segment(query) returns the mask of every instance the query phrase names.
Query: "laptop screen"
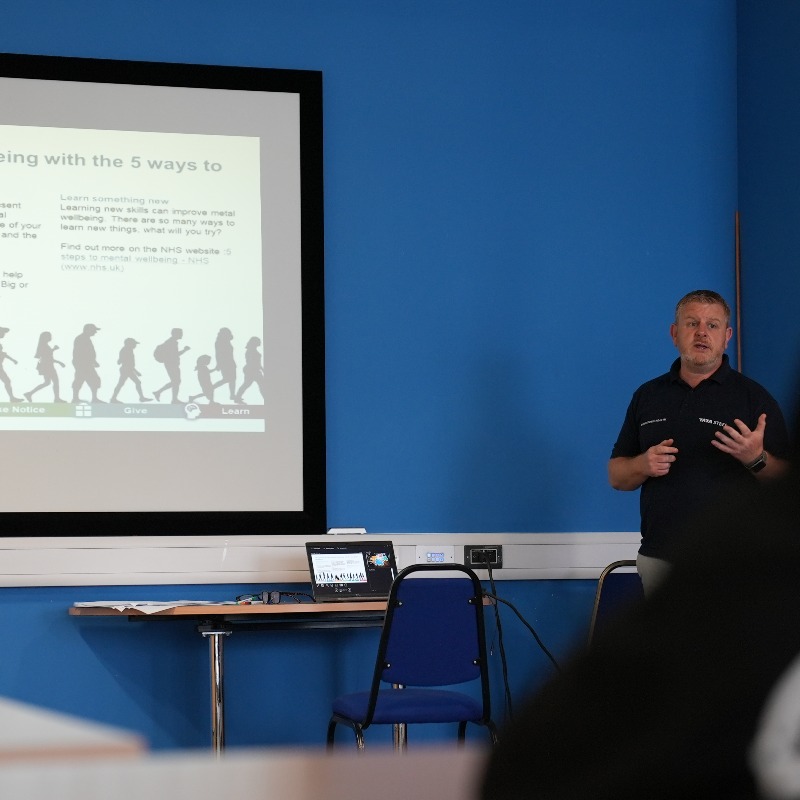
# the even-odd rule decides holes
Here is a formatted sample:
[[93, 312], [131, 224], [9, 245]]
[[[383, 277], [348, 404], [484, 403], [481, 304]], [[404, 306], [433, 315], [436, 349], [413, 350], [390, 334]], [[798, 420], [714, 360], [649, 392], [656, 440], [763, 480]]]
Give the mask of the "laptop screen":
[[383, 541], [340, 541], [336, 542], [310, 542], [306, 544], [313, 596], [317, 602], [365, 600], [381, 600], [387, 598], [397, 571], [392, 543]]

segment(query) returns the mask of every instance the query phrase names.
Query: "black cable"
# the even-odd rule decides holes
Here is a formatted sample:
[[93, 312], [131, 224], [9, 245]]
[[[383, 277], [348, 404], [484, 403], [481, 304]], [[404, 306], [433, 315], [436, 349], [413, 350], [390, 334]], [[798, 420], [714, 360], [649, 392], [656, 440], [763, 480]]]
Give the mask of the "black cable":
[[[508, 667], [504, 644], [502, 625], [497, 604], [494, 604], [494, 610], [495, 620], [498, 637], [498, 648], [500, 656], [507, 716], [509, 720], [513, 720], [513, 714], [512, 699], [508, 675]], [[482, 551], [483, 560], [487, 570], [490, 585], [493, 593], [496, 593], [496, 590], [491, 565], [491, 561], [486, 550]]]
[[262, 599], [265, 604], [280, 604], [284, 598], [291, 598], [298, 603], [303, 602], [298, 598], [303, 597], [308, 598], [310, 602], [314, 602], [314, 597], [310, 594], [303, 592], [285, 592], [272, 590], [262, 592]]
[[551, 662], [560, 674], [561, 668], [557, 661], [544, 644], [532, 625], [527, 622], [515, 606], [511, 603], [495, 594], [485, 593], [487, 597], [489, 597], [498, 603], [502, 603], [512, 609], [519, 619], [528, 629], [531, 632], [540, 648]]
[[266, 605], [280, 604], [284, 598], [291, 598], [298, 603], [303, 602], [298, 598], [303, 597], [307, 598], [311, 602], [315, 602], [313, 595], [305, 592], [284, 592], [273, 590], [266, 590], [256, 594], [247, 594], [236, 596], [236, 602], [240, 604], [245, 604], [262, 603]]

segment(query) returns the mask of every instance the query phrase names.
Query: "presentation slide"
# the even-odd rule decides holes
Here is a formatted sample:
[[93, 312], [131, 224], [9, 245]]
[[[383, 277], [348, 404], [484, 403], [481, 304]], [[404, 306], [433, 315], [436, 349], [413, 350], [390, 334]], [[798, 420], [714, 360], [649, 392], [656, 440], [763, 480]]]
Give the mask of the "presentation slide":
[[313, 561], [315, 580], [319, 584], [342, 583], [367, 583], [367, 577], [363, 555], [359, 553], [351, 553], [347, 554], [314, 554]]
[[304, 476], [300, 104], [297, 93], [157, 85], [0, 77], [0, 430], [5, 468], [0, 512], [199, 512], [291, 512], [304, 510]]
[[0, 192], [0, 377], [6, 397], [0, 397], [0, 430], [77, 430], [264, 431], [259, 139], [248, 137], [0, 126], [0, 173], [4, 178]]

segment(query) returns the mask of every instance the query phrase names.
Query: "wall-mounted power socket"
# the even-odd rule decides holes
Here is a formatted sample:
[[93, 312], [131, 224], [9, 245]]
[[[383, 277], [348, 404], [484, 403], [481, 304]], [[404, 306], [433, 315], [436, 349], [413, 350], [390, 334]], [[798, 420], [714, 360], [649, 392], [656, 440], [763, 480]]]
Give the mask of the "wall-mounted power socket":
[[502, 568], [502, 545], [464, 545], [464, 564], [471, 568]]

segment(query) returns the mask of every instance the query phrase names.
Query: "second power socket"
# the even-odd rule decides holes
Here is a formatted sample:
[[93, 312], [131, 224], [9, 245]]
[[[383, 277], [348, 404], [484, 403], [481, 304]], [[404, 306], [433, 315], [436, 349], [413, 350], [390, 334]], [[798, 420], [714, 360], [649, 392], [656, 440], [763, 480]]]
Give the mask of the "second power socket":
[[464, 545], [464, 561], [465, 565], [471, 568], [486, 568], [489, 566], [494, 569], [503, 567], [502, 551], [502, 545]]

